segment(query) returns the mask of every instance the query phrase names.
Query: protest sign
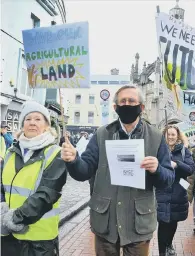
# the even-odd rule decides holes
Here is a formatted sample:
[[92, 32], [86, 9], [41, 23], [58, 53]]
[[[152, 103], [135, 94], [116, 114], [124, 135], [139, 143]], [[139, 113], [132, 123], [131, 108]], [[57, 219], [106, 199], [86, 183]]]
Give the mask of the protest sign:
[[159, 13], [156, 19], [157, 32], [160, 56], [163, 64], [163, 82], [165, 86], [169, 89], [169, 93], [171, 92], [173, 100], [176, 102], [176, 109], [178, 113], [182, 113], [183, 119], [195, 123], [195, 29], [185, 24], [181, 21], [176, 19], [173, 17], [163, 13]]
[[191, 147], [195, 147], [195, 126], [190, 122], [182, 122], [175, 125], [186, 135], [187, 139], [188, 138], [190, 148]]
[[90, 86], [89, 75], [89, 58], [88, 35], [88, 22], [77, 22], [79, 23], [66, 24], [55, 26], [37, 28], [23, 31], [23, 40], [24, 44], [25, 58], [27, 65], [29, 86], [32, 88], [85, 88]]

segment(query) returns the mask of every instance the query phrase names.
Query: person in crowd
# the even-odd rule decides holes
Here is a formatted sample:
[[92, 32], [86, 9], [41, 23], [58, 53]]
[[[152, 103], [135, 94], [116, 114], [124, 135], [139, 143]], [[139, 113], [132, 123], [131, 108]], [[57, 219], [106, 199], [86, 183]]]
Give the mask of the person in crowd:
[[[193, 216], [194, 226], [193, 230], [195, 235], [195, 170], [194, 173], [190, 176], [188, 177], [188, 181], [190, 184], [190, 185], [187, 191], [188, 193], [188, 199], [191, 204], [193, 202]], [[195, 163], [195, 148], [192, 148], [191, 150], [193, 159]], [[192, 201], [194, 200], [194, 202]]]
[[93, 133], [90, 133], [88, 137], [89, 139], [89, 140], [93, 137]]
[[[90, 222], [91, 228], [95, 235], [95, 250], [97, 256], [116, 256], [120, 255], [120, 247], [122, 247], [124, 256], [131, 255], [148, 256], [149, 252], [149, 246], [152, 235], [156, 228], [157, 223], [156, 212], [156, 203], [154, 187], [161, 188], [171, 186], [174, 180], [174, 172], [172, 168], [167, 146], [161, 133], [153, 127], [141, 119], [141, 114], [144, 109], [144, 101], [142, 93], [136, 85], [126, 85], [118, 90], [115, 95], [114, 102], [114, 108], [119, 116], [119, 119], [108, 125], [99, 128], [89, 142], [85, 151], [80, 157], [75, 149], [67, 139], [62, 148], [61, 153], [61, 157], [66, 163], [67, 168], [71, 176], [78, 181], [86, 181], [95, 175], [95, 180], [93, 190], [89, 204], [90, 208]], [[108, 140], [140, 139], [144, 139], [145, 147], [145, 157], [142, 161], [140, 167], [146, 170], [146, 189], [144, 190], [131, 187], [117, 186], [111, 184], [110, 175], [106, 154], [105, 141]]]
[[185, 188], [180, 184], [180, 179], [185, 179], [193, 173], [195, 169], [195, 165], [190, 152], [186, 144], [186, 140], [184, 136], [180, 131], [178, 127], [173, 125], [169, 125], [164, 129], [163, 133], [166, 139], [167, 145], [168, 145], [171, 157], [171, 164], [175, 171], [175, 180], [173, 184], [168, 188], [164, 189], [156, 188], [156, 194], [158, 205], [158, 236], [159, 254], [163, 256], [166, 255], [176, 255], [175, 251], [172, 244], [173, 239], [177, 229], [178, 222], [183, 221], [187, 218], [189, 205], [188, 201], [187, 192]]
[[65, 140], [66, 135], [69, 139], [69, 140], [74, 147], [75, 147], [75, 145], [74, 141], [71, 136], [69, 131], [65, 131], [65, 132], [64, 136], [60, 138], [60, 141], [59, 146], [62, 147], [62, 145], [65, 141]]
[[12, 146], [13, 140], [12, 135], [10, 133], [9, 134], [7, 129], [8, 127], [6, 123], [7, 122], [2, 121], [1, 124], [1, 134], [4, 138], [5, 139], [6, 149], [7, 149]]
[[5, 191], [5, 202], [1, 202], [1, 242], [2, 256], [54, 256], [59, 255], [58, 243], [59, 205], [59, 200], [61, 196], [62, 188], [66, 182], [67, 173], [65, 163], [61, 158], [60, 147], [54, 144], [56, 133], [51, 127], [50, 116], [48, 110], [42, 105], [33, 101], [29, 101], [24, 104], [20, 117], [20, 121], [21, 131], [18, 135], [18, 142], [7, 151], [4, 161], [4, 166], [2, 174], [2, 184]]
[[1, 164], [5, 156], [6, 151], [6, 147], [5, 140], [2, 134], [1, 134], [0, 149], [0, 164]]

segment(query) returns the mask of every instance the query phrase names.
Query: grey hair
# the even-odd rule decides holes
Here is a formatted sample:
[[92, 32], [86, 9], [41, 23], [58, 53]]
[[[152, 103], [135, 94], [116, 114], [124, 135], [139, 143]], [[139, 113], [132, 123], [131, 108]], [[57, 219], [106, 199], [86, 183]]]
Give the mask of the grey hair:
[[138, 93], [139, 101], [141, 104], [144, 104], [144, 97], [142, 92], [138, 86], [133, 84], [132, 85], [128, 84], [130, 85], [126, 85], [122, 87], [119, 89], [118, 90], [115, 94], [113, 101], [116, 105], [117, 104], [118, 98], [118, 94], [122, 91], [126, 89], [136, 89]]

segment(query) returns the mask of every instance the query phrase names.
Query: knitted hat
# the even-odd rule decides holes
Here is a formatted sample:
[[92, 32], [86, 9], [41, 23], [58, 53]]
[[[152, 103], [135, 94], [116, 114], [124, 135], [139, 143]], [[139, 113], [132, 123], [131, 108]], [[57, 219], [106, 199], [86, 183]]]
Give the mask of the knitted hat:
[[20, 116], [19, 123], [20, 123], [20, 127], [23, 127], [24, 120], [27, 114], [28, 115], [30, 113], [34, 112], [38, 112], [42, 114], [46, 119], [48, 121], [49, 125], [51, 125], [50, 116], [50, 114], [47, 108], [46, 108], [42, 105], [35, 101], [28, 101], [23, 104], [22, 109]]

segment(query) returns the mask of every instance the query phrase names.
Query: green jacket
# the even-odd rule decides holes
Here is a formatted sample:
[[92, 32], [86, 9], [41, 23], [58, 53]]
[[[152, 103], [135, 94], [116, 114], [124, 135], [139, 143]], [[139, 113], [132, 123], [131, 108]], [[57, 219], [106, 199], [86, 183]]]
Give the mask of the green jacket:
[[110, 173], [106, 153], [105, 140], [125, 139], [129, 139], [128, 135], [123, 131], [119, 122], [119, 120], [98, 129], [96, 134], [92, 137], [81, 157], [77, 156], [76, 161], [66, 163], [70, 175], [77, 180], [83, 181], [92, 178], [95, 174], [95, 180], [92, 194], [89, 205], [90, 207], [90, 221], [92, 231], [97, 235], [101, 236], [111, 243], [116, 243], [119, 236], [121, 246], [131, 243], [150, 240], [157, 224], [157, 214], [156, 210], [157, 206], [154, 187], [162, 188], [173, 185], [174, 177], [174, 171], [171, 166], [170, 157], [168, 149], [164, 138], [160, 132], [145, 121], [140, 121], [131, 135], [131, 139], [144, 139], [145, 149], [145, 156], [153, 156], [158, 158], [159, 164], [156, 172], [152, 174], [146, 171], [146, 190], [128, 187], [112, 185], [110, 178]]

